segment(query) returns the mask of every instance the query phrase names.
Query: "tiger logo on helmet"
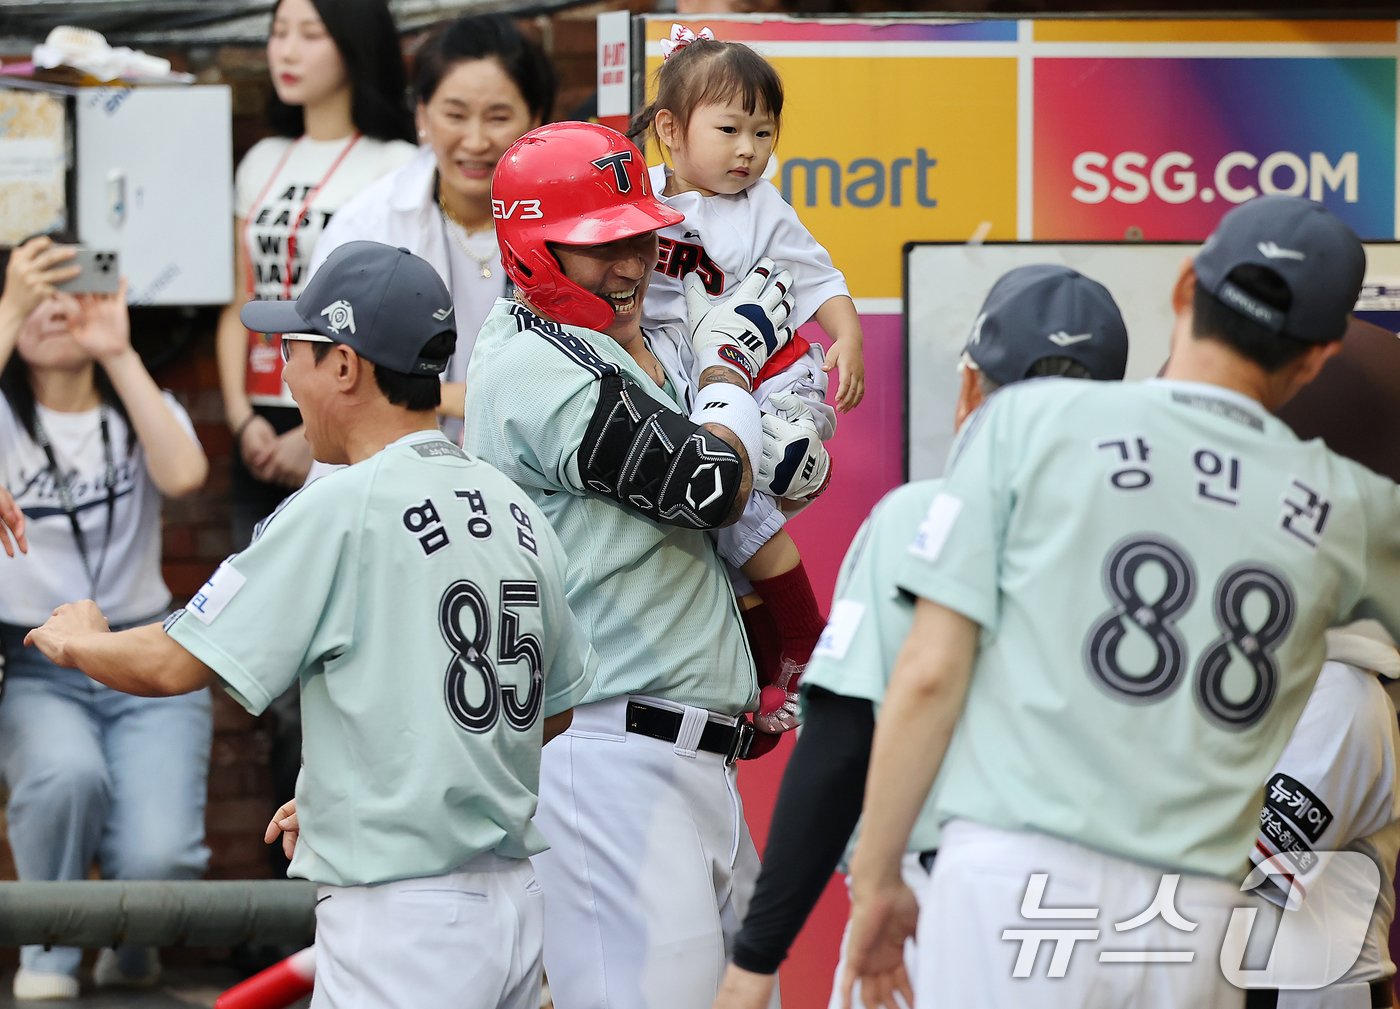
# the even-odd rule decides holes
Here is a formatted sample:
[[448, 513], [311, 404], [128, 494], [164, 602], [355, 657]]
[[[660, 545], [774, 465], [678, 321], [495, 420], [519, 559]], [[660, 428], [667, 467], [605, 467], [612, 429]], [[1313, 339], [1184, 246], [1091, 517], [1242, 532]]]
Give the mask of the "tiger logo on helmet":
[[608, 301], [568, 280], [548, 244], [588, 246], [634, 237], [678, 223], [684, 216], [658, 200], [652, 191], [641, 151], [622, 134], [602, 125], [578, 122], [548, 124], [526, 133], [504, 153], [492, 177], [492, 205], [498, 241], [507, 274], [525, 299], [541, 312], [560, 323], [600, 331], [612, 323], [615, 313]]

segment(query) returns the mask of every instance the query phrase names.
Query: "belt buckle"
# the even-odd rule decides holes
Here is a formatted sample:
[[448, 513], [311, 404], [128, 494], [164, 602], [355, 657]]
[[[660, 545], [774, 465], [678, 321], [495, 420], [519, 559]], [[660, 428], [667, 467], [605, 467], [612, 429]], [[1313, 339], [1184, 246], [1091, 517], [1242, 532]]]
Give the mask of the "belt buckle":
[[733, 766], [737, 761], [746, 757], [750, 748], [755, 731], [752, 723], [746, 718], [741, 716], [735, 727], [734, 737], [725, 759], [725, 766]]

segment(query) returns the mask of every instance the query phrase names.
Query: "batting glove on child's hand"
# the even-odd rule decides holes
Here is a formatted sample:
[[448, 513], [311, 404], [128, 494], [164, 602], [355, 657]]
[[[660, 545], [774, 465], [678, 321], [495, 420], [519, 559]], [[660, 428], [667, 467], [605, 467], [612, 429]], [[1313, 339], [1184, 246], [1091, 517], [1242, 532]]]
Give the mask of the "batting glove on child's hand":
[[773, 685], [763, 687], [760, 692], [758, 710], [753, 719], [755, 728], [760, 732], [776, 734], [796, 728], [800, 723], [798, 681], [804, 668], [793, 662], [785, 660], [777, 680]]
[[756, 376], [769, 358], [791, 340], [793, 330], [785, 324], [792, 313], [793, 301], [789, 294], [793, 280], [787, 271], [777, 271], [774, 261], [764, 258], [725, 301], [717, 305], [711, 304], [698, 275], [693, 273], [686, 275], [684, 286], [697, 377], [712, 366], [723, 366], [742, 373], [752, 390]]
[[778, 497], [796, 501], [811, 501], [825, 489], [829, 481], [831, 460], [820, 438], [816, 424], [805, 401], [796, 393], [783, 393], [771, 397], [762, 416], [763, 448], [754, 488]]

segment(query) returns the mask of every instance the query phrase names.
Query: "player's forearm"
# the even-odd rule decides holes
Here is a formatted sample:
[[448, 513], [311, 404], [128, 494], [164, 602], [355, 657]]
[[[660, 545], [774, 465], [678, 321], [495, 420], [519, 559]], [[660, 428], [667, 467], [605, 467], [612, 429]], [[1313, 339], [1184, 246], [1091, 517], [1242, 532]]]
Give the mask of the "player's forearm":
[[920, 810], [934, 782], [963, 707], [978, 640], [978, 625], [957, 613], [921, 598], [916, 605], [914, 623], [897, 659], [874, 738], [862, 818], [861, 837], [851, 863], [852, 885], [858, 889], [883, 887], [899, 883], [901, 858]]
[[[742, 464], [742, 474], [738, 493], [722, 526], [732, 525], [742, 516], [752, 492], [755, 460], [751, 458], [742, 438], [735, 431], [721, 424], [705, 423], [700, 426], [718, 437], [736, 451]], [[698, 384], [702, 390], [707, 386], [719, 383], [737, 386], [748, 394], [749, 388], [747, 381], [735, 370], [725, 367], [716, 366], [705, 369], [700, 376]]]
[[167, 635], [159, 622], [118, 632], [92, 633], [76, 636], [66, 644], [67, 657], [71, 664], [96, 681], [117, 690], [138, 696], [157, 697], [188, 693], [210, 684], [215, 677], [211, 670]]
[[809, 695], [805, 720], [779, 789], [761, 872], [746, 917], [734, 943], [732, 959], [737, 967], [763, 975], [776, 972], [836, 868], [859, 818], [874, 726], [871, 703], [814, 688]]

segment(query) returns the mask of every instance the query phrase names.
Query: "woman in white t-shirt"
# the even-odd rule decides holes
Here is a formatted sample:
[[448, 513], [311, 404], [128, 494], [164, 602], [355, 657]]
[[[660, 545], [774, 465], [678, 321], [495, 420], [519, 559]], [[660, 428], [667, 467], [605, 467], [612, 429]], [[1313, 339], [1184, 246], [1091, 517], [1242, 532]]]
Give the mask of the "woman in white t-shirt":
[[512, 19], [498, 14], [467, 16], [447, 24], [428, 39], [416, 52], [414, 88], [419, 139], [425, 144], [413, 160], [346, 203], [327, 228], [312, 258], [312, 273], [333, 249], [352, 240], [370, 240], [407, 248], [433, 265], [452, 294], [458, 338], [457, 351], [444, 378], [441, 412], [445, 432], [460, 441], [467, 362], [479, 328], [498, 297], [506, 293], [506, 277], [499, 258], [490, 199], [491, 178], [498, 159], [517, 138], [546, 121], [554, 102], [557, 75], [540, 46], [523, 35]]
[[279, 0], [274, 9], [266, 53], [274, 89], [267, 118], [277, 135], [259, 142], [243, 157], [235, 176], [236, 287], [234, 301], [223, 311], [218, 328], [218, 360], [227, 421], [235, 441], [231, 487], [234, 547], [240, 549], [249, 542], [254, 525], [305, 478], [311, 460], [296, 407], [281, 378], [280, 336], [250, 333], [239, 321], [239, 312], [248, 299], [295, 299], [304, 285], [313, 250], [330, 217], [366, 186], [413, 158], [412, 127], [405, 99], [405, 76], [398, 38], [386, 0]]
[[[131, 345], [124, 284], [117, 295], [70, 295], [52, 287], [72, 274], [70, 251], [43, 237], [29, 240], [11, 254], [0, 299], [0, 484], [22, 512], [28, 552], [0, 558], [0, 642], [5, 672], [0, 709], [0, 772], [9, 787], [8, 833], [20, 880], [85, 880], [95, 859], [111, 879], [194, 879], [205, 871], [204, 815], [212, 710], [208, 690], [177, 698], [135, 698], [95, 684], [76, 671], [59, 668], [22, 642], [26, 633], [63, 602], [93, 597], [116, 626], [150, 622], [164, 615], [172, 597], [161, 575], [160, 498], [191, 494], [203, 484], [208, 464], [186, 412], [156, 385]], [[15, 999], [76, 998], [80, 948], [23, 947], [14, 986]], [[98, 985], [153, 983], [160, 969], [153, 949], [128, 947], [102, 951], [94, 972]]]

